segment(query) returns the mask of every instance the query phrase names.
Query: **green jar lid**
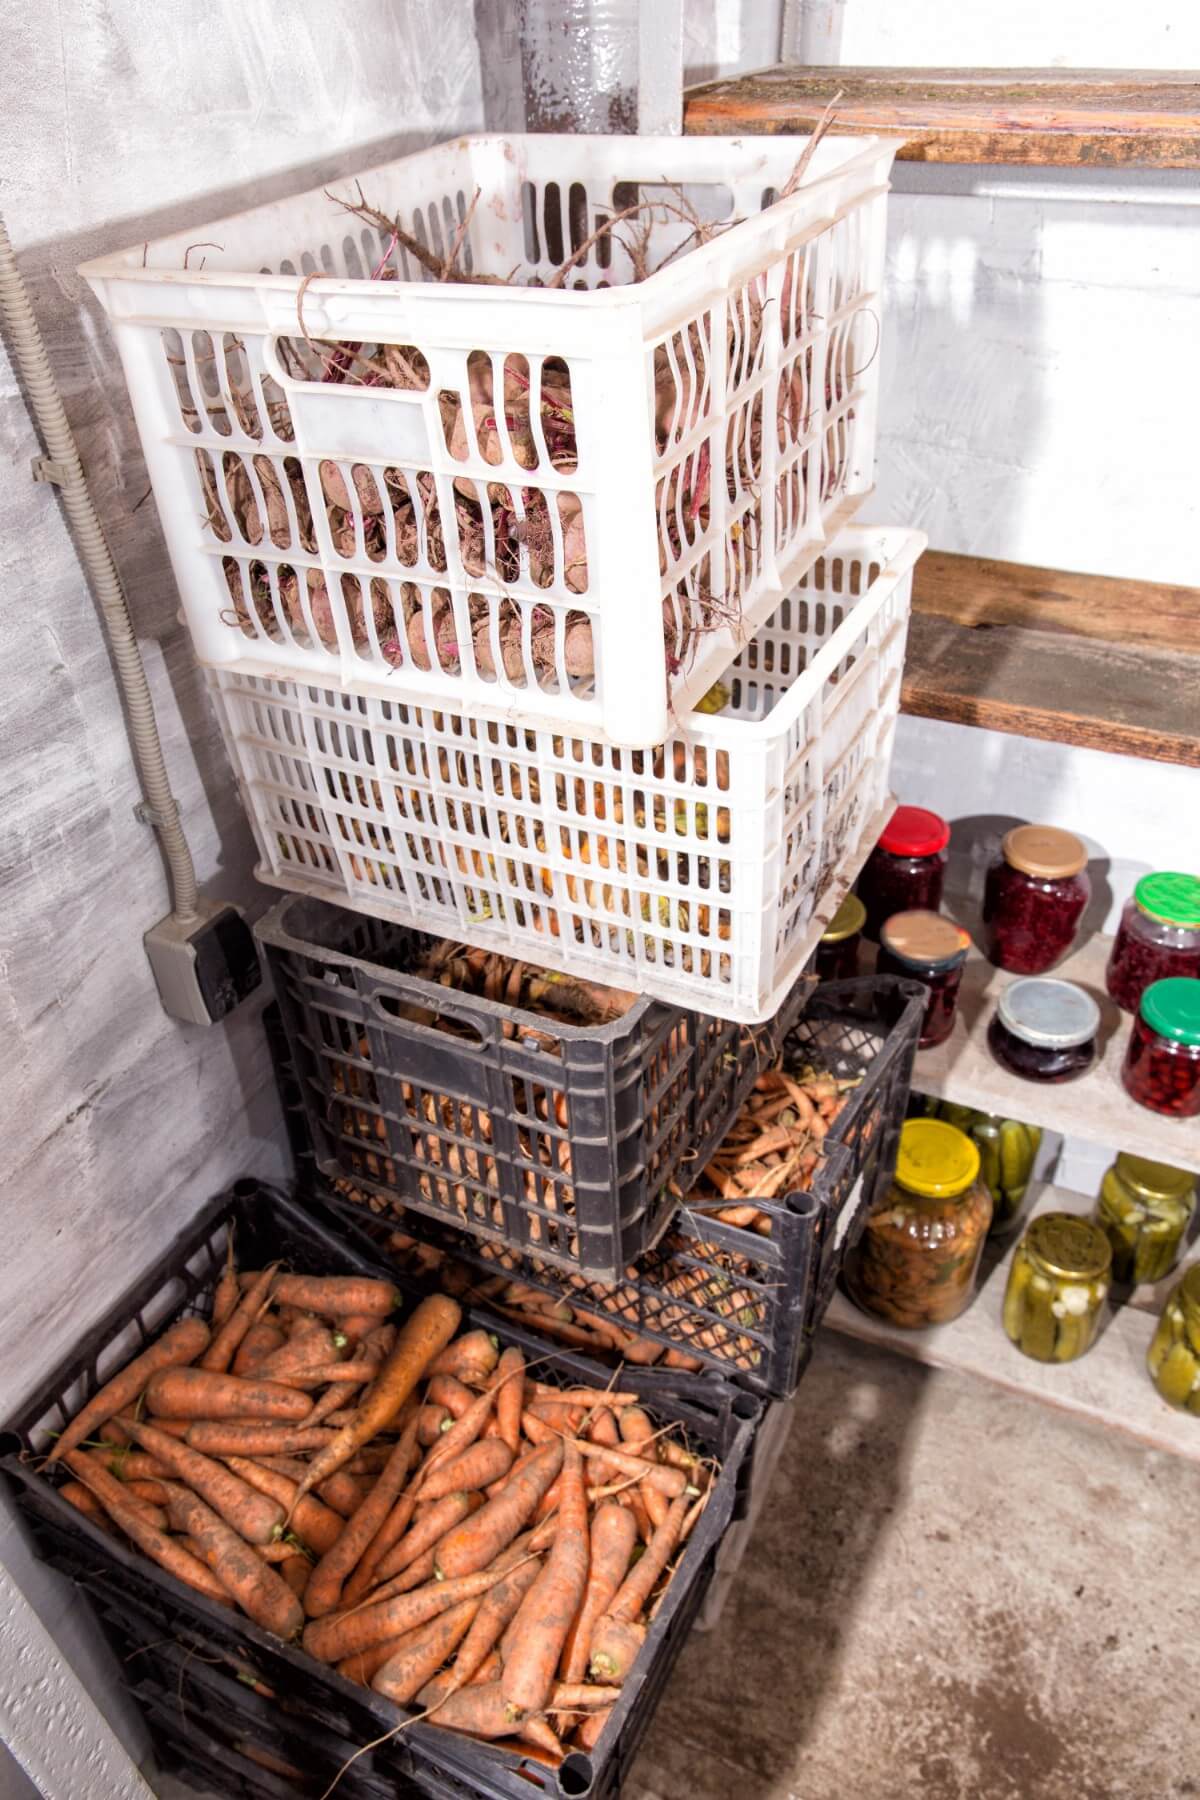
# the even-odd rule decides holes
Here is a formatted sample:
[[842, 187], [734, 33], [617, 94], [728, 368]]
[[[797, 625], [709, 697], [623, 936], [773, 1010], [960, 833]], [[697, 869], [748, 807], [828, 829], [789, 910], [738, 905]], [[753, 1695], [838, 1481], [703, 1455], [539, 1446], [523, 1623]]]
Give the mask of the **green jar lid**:
[[1135, 884], [1134, 899], [1140, 910], [1159, 921], [1182, 927], [1200, 929], [1200, 876], [1176, 872], [1154, 872], [1143, 877]]
[[1152, 983], [1142, 994], [1140, 1008], [1142, 1019], [1160, 1036], [1188, 1046], [1200, 1046], [1200, 979], [1185, 977], [1169, 977]]
[[822, 944], [831, 945], [843, 942], [856, 933], [861, 932], [867, 918], [865, 906], [856, 894], [848, 892], [842, 901], [830, 924], [820, 939]]

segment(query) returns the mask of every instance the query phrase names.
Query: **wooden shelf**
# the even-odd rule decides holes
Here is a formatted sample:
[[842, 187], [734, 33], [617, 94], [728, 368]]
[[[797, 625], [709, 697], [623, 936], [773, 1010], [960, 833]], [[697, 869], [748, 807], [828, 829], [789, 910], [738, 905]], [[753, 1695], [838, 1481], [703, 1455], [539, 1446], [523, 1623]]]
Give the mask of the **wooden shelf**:
[[1160, 761], [1200, 767], [1200, 589], [1063, 572], [929, 550], [918, 562], [901, 708], [907, 713]]
[[[970, 1105], [1095, 1143], [1112, 1151], [1124, 1150], [1193, 1170], [1200, 1170], [1200, 1118], [1185, 1120], [1164, 1117], [1139, 1106], [1124, 1092], [1120, 1073], [1131, 1022], [1107, 997], [1103, 980], [1112, 940], [1096, 935], [1050, 973], [1081, 984], [1099, 1002], [1102, 1016], [1100, 1056], [1088, 1074], [1060, 1086], [1027, 1081], [1008, 1073], [992, 1057], [985, 1039], [999, 991], [1016, 977], [992, 967], [973, 945], [968, 955], [953, 1032], [945, 1043], [916, 1054], [912, 1082], [916, 1091]], [[959, 921], [969, 929], [972, 921], [965, 917]]]
[[1200, 72], [928, 69], [777, 66], [731, 79], [702, 84], [685, 94], [685, 132], [697, 134], [807, 134], [836, 94], [842, 93], [833, 129], [837, 132], [904, 136], [901, 159], [929, 162], [1200, 169]]
[[[1144, 1363], [1159, 1311], [1153, 1296], [1139, 1291], [1132, 1302], [1110, 1308], [1102, 1335], [1087, 1355], [1072, 1364], [1043, 1364], [1026, 1357], [1009, 1342], [1000, 1320], [1008, 1270], [1018, 1234], [1001, 1249], [989, 1245], [979, 1293], [968, 1312], [950, 1324], [919, 1331], [900, 1330], [861, 1312], [841, 1293], [836, 1294], [824, 1321], [829, 1327], [874, 1345], [888, 1348], [921, 1363], [968, 1373], [1054, 1408], [1086, 1417], [1162, 1451], [1200, 1462], [1200, 1419], [1168, 1406], [1155, 1392]], [[1056, 1187], [1045, 1187], [1033, 1211], [1061, 1210], [1090, 1214], [1093, 1203], [1084, 1196]]]

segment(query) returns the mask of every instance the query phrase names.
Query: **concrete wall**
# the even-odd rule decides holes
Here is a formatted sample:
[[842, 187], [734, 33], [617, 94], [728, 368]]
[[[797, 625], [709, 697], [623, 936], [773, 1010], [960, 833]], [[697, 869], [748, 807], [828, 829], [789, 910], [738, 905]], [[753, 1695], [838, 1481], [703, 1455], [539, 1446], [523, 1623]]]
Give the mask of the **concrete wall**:
[[[281, 1133], [255, 1007], [208, 1032], [179, 1025], [162, 1014], [139, 939], [169, 905], [153, 833], [132, 818], [137, 791], [105, 644], [52, 490], [29, 479], [36, 443], [11, 370], [0, 354], [0, 573], [7, 643], [0, 673], [0, 842], [0, 1018], [6, 1077], [0, 1097], [0, 1182], [6, 1199], [5, 1330], [0, 1348], [0, 1417], [4, 1417], [202, 1202], [241, 1171], [282, 1169]], [[85, 257], [274, 197], [482, 123], [480, 80], [470, 0], [361, 0], [350, 16], [311, 0], [281, 8], [263, 0], [60, 0], [9, 13], [0, 83], [0, 204], [35, 302], [98, 504], [128, 586], [175, 786], [205, 890], [260, 907], [266, 894], [251, 881], [252, 847], [177, 612], [174, 592], [119, 372], [102, 316], [73, 272]], [[106, 1691], [82, 1610], [67, 1589], [28, 1561], [14, 1523], [0, 1523], [0, 1556], [26, 1585], [62, 1646], [128, 1736], [131, 1722]], [[0, 1716], [15, 1753], [53, 1740], [73, 1717], [70, 1692], [41, 1686], [30, 1665], [28, 1703]], [[119, 1791], [100, 1769], [81, 1787], [77, 1768], [43, 1789], [65, 1800]], [[4, 1660], [15, 1690], [24, 1690], [25, 1665], [9, 1631]]]
[[1147, 0], [1135, 7], [1088, 0], [1008, 0], [1001, 10], [990, 0], [922, 0], [919, 5], [903, 7], [891, 0], [787, 0], [787, 39], [794, 48], [790, 60], [830, 64], [952, 67], [1038, 67], [1144, 69], [1186, 69], [1200, 66], [1200, 15], [1195, 7], [1172, 0]]

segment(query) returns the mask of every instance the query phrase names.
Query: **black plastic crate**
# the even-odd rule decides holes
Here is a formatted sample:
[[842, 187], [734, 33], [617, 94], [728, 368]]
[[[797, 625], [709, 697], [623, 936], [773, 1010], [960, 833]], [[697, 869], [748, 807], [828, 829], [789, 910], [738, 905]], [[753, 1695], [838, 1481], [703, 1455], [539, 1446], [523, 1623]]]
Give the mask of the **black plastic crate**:
[[[476, 1236], [530, 1251], [562, 1267], [610, 1280], [660, 1236], [685, 1189], [739, 1111], [757, 1070], [773, 1057], [812, 982], [803, 976], [771, 1024], [750, 1028], [642, 998], [619, 1020], [600, 1027], [573, 1027], [441, 986], [408, 972], [435, 938], [314, 900], [291, 897], [279, 902], [255, 929], [272, 974], [318, 1167]], [[414, 1019], [413, 1012], [433, 1014], [455, 1028], [453, 1033]], [[511, 1034], [514, 1016], [541, 1037], [531, 1042]]]
[[[125, 1634], [140, 1643], [166, 1643], [241, 1669], [269, 1687], [316, 1729], [345, 1742], [347, 1753], [391, 1730], [402, 1716], [391, 1704], [175, 1580], [131, 1546], [102, 1532], [58, 1495], [58, 1471], [39, 1472], [39, 1453], [98, 1386], [183, 1313], [205, 1305], [224, 1262], [228, 1230], [234, 1228], [240, 1263], [248, 1268], [275, 1258], [299, 1271], [380, 1274], [385, 1266], [309, 1197], [304, 1206], [256, 1181], [243, 1181], [210, 1205], [96, 1326], [7, 1429], [0, 1462], [41, 1556], [72, 1578], [110, 1622], [125, 1619]], [[679, 1422], [693, 1444], [721, 1461], [721, 1473], [648, 1634], [642, 1656], [592, 1757], [573, 1752], [558, 1770], [419, 1723], [370, 1753], [370, 1772], [412, 1783], [423, 1794], [530, 1800], [530, 1794], [613, 1796], [710, 1581], [723, 1534], [745, 1502], [760, 1404], [719, 1382], [630, 1369], [621, 1378], [655, 1417]], [[466, 1324], [485, 1327], [541, 1363], [543, 1379], [604, 1384], [608, 1372], [478, 1308], [466, 1310]], [[414, 1303], [430, 1285], [393, 1272], [395, 1283]], [[153, 1680], [152, 1671], [139, 1669], [134, 1679]]]
[[[925, 999], [925, 988], [899, 977], [881, 977], [826, 984], [817, 991], [784, 1044], [784, 1063], [797, 1069], [811, 1062], [840, 1078], [862, 1077], [826, 1138], [827, 1152], [808, 1191], [776, 1201], [745, 1199], [771, 1218], [770, 1236], [727, 1224], [684, 1203], [664, 1237], [613, 1284], [569, 1274], [532, 1255], [428, 1227], [372, 1195], [323, 1190], [323, 1201], [351, 1225], [356, 1218], [381, 1253], [396, 1260], [395, 1232], [414, 1236], [486, 1275], [499, 1271], [613, 1321], [633, 1333], [696, 1356], [709, 1368], [761, 1396], [785, 1397], [794, 1391], [808, 1360], [814, 1332], [829, 1304], [846, 1248], [856, 1240], [876, 1193], [892, 1176]], [[286, 1092], [286, 1067], [279, 1074]]]

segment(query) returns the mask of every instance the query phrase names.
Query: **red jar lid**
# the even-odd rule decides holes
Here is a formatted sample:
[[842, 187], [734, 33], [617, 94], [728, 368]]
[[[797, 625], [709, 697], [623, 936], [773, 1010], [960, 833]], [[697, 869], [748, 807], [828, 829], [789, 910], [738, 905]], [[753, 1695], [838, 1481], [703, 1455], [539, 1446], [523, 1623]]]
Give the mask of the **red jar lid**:
[[912, 806], [899, 806], [879, 839], [879, 846], [890, 854], [906, 856], [918, 856], [936, 854], [949, 843], [950, 829], [946, 821], [932, 811]]

